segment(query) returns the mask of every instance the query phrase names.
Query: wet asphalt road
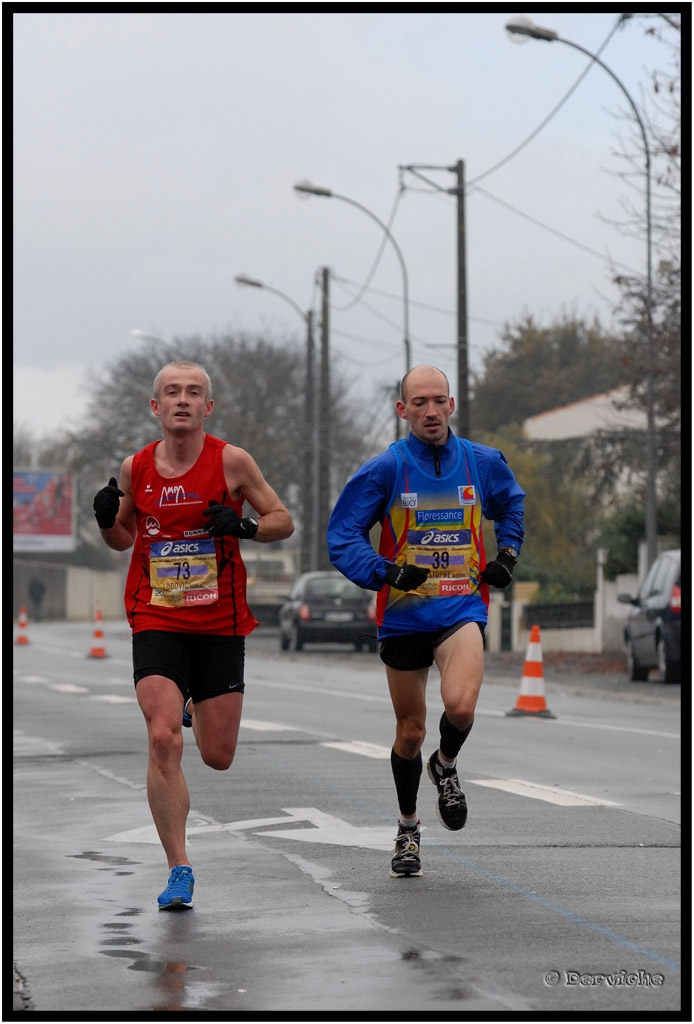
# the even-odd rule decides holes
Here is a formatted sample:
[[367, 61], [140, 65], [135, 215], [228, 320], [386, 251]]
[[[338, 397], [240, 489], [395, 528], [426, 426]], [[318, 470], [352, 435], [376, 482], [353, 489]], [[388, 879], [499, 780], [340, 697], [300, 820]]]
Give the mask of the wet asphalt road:
[[[680, 1005], [680, 689], [656, 681], [628, 685], [612, 665], [596, 660], [546, 658], [545, 689], [554, 720], [512, 718], [524, 657], [490, 655], [477, 720], [459, 767], [470, 807], [469, 824], [462, 833], [445, 832], [436, 819], [432, 786], [424, 776], [420, 790], [423, 878], [393, 881], [387, 873], [394, 832], [394, 796], [388, 756], [392, 739], [392, 713], [379, 657], [327, 647], [280, 655], [276, 634], [260, 629], [248, 643], [244, 719], [236, 762], [227, 774], [203, 767], [188, 733], [183, 764], [191, 793], [190, 853], [196, 875], [195, 910], [179, 914], [158, 914], [155, 898], [166, 882], [166, 866], [149, 815], [144, 787], [146, 736], [131, 684], [129, 634], [123, 623], [105, 623], [105, 659], [90, 659], [91, 624], [30, 623], [28, 645], [14, 651], [14, 1009], [38, 1013], [124, 1013], [129, 1019], [218, 1012], [235, 1021], [296, 1013], [323, 1019], [341, 1012], [398, 1020], [406, 1012], [441, 1020], [479, 1013], [676, 1013]], [[433, 673], [425, 757], [434, 749], [440, 705]]]

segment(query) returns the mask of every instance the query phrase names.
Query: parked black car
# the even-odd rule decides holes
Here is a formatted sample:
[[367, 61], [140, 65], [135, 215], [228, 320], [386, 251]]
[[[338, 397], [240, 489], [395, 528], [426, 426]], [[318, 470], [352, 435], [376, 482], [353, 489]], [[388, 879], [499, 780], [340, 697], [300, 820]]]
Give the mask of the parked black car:
[[647, 680], [651, 668], [657, 668], [664, 683], [678, 682], [681, 676], [681, 550], [671, 550], [663, 553], [655, 559], [636, 597], [626, 594], [619, 594], [618, 601], [634, 605], [629, 615], [624, 630], [628, 677], [631, 681]]
[[357, 650], [376, 651], [378, 646], [375, 616], [375, 592], [362, 589], [353, 583], [336, 570], [327, 570], [303, 574], [293, 583], [288, 599], [279, 610], [280, 634], [280, 645], [282, 650], [301, 650], [306, 642], [336, 642], [353, 644]]

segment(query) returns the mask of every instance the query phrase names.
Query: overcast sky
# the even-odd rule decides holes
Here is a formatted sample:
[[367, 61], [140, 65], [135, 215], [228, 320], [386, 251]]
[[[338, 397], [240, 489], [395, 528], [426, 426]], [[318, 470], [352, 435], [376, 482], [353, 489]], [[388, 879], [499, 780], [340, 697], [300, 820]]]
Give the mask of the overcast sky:
[[[617, 176], [624, 163], [615, 155], [628, 101], [606, 71], [563, 42], [513, 42], [503, 27], [512, 15], [500, 13], [328, 13], [14, 13], [12, 21], [14, 53], [14, 420], [41, 434], [80, 422], [85, 374], [149, 342], [130, 334], [134, 328], [165, 340], [191, 333], [209, 335], [228, 328], [304, 338], [303, 322], [290, 303], [266, 290], [238, 287], [234, 275], [245, 273], [282, 292], [303, 311], [319, 306], [315, 277], [322, 266], [331, 269], [331, 350], [366, 396], [374, 383], [393, 383], [403, 374], [406, 285], [413, 364], [433, 361], [456, 383], [456, 213], [451, 166], [464, 160], [466, 185], [468, 331], [471, 367], [498, 342], [504, 325], [531, 313], [542, 326], [567, 312], [609, 323], [616, 292], [610, 281], [609, 258], [639, 274], [645, 271], [645, 242], [617, 230], [627, 201], [641, 209], [644, 196]], [[667, 49], [644, 34], [656, 15], [634, 17], [615, 32], [600, 56], [639, 103], [651, 68], [667, 66]], [[597, 54], [619, 19], [618, 12], [527, 12], [526, 17]], [[305, 178], [365, 207], [372, 216], [340, 198], [298, 198], [292, 186]], [[533, 140], [522, 147], [591, 62], [591, 72]], [[382, 249], [381, 258], [361, 302], [352, 303]], [[391, 243], [373, 216], [387, 225], [395, 208]], [[430, 184], [399, 168], [417, 166]]]

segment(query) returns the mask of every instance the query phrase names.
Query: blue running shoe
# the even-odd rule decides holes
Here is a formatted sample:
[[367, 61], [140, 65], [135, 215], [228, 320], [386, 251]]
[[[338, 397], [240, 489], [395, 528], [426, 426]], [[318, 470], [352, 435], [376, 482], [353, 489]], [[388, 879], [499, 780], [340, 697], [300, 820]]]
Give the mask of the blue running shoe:
[[190, 703], [192, 698], [189, 697], [185, 702], [183, 711], [182, 720], [182, 725], [185, 727], [192, 727], [192, 718], [187, 709]]
[[194, 875], [190, 865], [176, 865], [171, 870], [167, 888], [158, 898], [159, 910], [178, 910], [191, 909], [193, 905]]

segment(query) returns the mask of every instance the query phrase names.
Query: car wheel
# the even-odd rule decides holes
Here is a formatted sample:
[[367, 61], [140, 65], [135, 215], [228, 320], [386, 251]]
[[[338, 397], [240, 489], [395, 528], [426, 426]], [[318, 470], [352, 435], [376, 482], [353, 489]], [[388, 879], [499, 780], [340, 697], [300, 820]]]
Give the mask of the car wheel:
[[664, 683], [668, 684], [680, 681], [681, 672], [679, 663], [674, 662], [668, 655], [667, 645], [663, 637], [659, 635], [657, 643], [657, 653], [658, 671]]
[[298, 627], [295, 623], [291, 629], [291, 638], [290, 645], [292, 650], [297, 651], [301, 651], [303, 648], [303, 639]]
[[648, 679], [649, 669], [641, 666], [635, 654], [631, 640], [627, 640], [626, 647], [627, 673], [629, 681], [644, 681]]

